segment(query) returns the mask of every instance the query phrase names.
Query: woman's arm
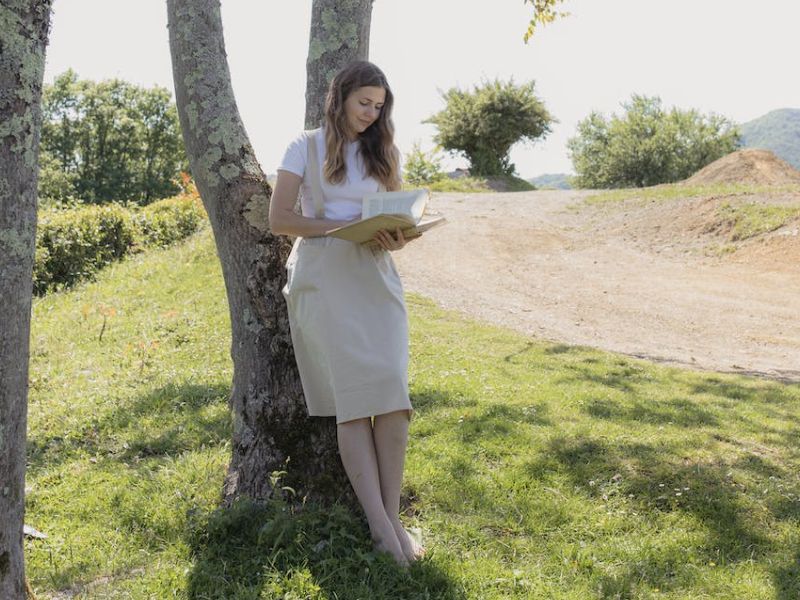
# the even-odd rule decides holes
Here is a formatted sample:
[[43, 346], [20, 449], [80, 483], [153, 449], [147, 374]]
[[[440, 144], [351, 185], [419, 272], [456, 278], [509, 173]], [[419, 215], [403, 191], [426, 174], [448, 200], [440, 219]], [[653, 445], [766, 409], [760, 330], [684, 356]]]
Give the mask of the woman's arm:
[[301, 177], [289, 171], [279, 169], [270, 204], [269, 215], [269, 224], [272, 234], [308, 237], [323, 236], [328, 231], [352, 222], [353, 221], [319, 219], [301, 216], [293, 211], [302, 181]]

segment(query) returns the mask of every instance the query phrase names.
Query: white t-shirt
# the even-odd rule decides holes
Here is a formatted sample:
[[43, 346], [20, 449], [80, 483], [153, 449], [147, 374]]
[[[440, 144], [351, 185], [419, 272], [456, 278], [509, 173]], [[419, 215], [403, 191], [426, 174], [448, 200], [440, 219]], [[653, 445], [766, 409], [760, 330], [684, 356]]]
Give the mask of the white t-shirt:
[[[317, 147], [320, 163], [319, 167], [326, 219], [339, 220], [348, 220], [360, 217], [362, 209], [362, 196], [379, 191], [380, 183], [374, 177], [364, 177], [365, 165], [358, 151], [360, 141], [346, 143], [345, 163], [346, 167], [346, 179], [340, 184], [333, 184], [327, 181], [323, 174], [323, 166], [326, 154], [324, 132], [321, 127], [316, 133]], [[308, 159], [308, 147], [306, 135], [302, 133], [288, 145], [278, 169], [288, 171], [304, 178], [300, 189], [302, 216], [315, 217], [311, 184], [306, 167]]]

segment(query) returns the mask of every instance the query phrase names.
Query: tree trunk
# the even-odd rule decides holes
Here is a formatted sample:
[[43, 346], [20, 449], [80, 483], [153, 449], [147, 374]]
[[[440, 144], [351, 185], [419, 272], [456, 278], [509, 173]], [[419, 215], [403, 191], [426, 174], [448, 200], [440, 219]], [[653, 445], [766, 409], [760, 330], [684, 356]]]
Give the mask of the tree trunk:
[[325, 98], [329, 84], [335, 73], [348, 63], [355, 60], [368, 60], [369, 40], [373, 0], [313, 0], [309, 49], [307, 60], [307, 77], [305, 127], [309, 129], [317, 128], [322, 124]]
[[29, 347], [32, 292], [32, 273], [35, 247], [38, 165], [38, 150], [42, 119], [41, 98], [46, 48], [50, 24], [51, 0], [4, 0], [0, 9], [0, 598], [14, 600], [25, 598], [23, 535]]
[[[308, 418], [292, 347], [285, 302], [281, 292], [286, 280], [285, 263], [292, 244], [287, 237], [272, 235], [268, 229], [268, 213], [271, 190], [250, 145], [234, 99], [224, 45], [219, 0], [167, 0], [168, 22], [176, 100], [187, 155], [196, 185], [209, 216], [226, 288], [232, 335], [231, 352], [234, 370], [230, 403], [233, 419], [232, 455], [223, 491], [227, 505], [240, 495], [263, 500], [275, 494], [282, 495], [282, 485], [295, 489], [299, 496], [325, 503], [338, 499], [353, 502], [354, 496], [338, 456], [335, 418]], [[285, 471], [278, 485], [273, 485], [270, 474]]]

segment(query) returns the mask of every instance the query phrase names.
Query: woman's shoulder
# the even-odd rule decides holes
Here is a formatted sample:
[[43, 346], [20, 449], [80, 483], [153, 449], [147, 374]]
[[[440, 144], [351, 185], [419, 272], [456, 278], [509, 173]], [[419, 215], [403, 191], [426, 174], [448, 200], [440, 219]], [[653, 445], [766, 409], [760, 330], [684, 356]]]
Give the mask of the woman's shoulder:
[[308, 140], [309, 136], [314, 135], [319, 130], [303, 130], [297, 134], [287, 145], [282, 159], [278, 169], [287, 170], [301, 176], [303, 175], [308, 158]]

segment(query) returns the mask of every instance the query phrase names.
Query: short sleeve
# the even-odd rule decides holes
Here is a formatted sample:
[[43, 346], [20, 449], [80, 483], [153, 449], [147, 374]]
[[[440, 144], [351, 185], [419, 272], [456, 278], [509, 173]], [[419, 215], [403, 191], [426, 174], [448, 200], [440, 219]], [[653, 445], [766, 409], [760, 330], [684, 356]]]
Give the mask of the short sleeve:
[[302, 133], [297, 137], [288, 145], [278, 168], [278, 170], [285, 170], [293, 173], [301, 177], [304, 176], [308, 153], [307, 139], [305, 133]]

